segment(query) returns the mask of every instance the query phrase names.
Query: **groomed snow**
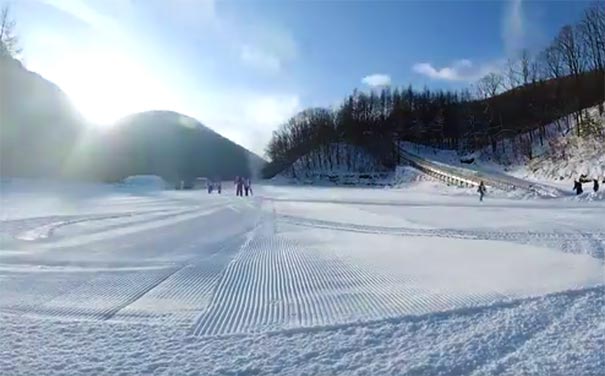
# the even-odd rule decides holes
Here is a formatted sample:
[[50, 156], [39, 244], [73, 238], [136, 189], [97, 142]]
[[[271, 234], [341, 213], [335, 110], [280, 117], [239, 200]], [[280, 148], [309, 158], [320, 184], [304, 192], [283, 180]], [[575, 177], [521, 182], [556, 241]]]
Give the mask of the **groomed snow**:
[[552, 199], [519, 200], [489, 196], [480, 204], [474, 192], [438, 186], [407, 171], [395, 189], [270, 186], [256, 186], [254, 198], [236, 198], [229, 184], [220, 196], [198, 191], [149, 191], [132, 187], [18, 180], [2, 183], [0, 227], [0, 375], [137, 374], [178, 375], [250, 375], [254, 374], [323, 375], [601, 375], [605, 365], [605, 268], [605, 230], [601, 222], [605, 203]]

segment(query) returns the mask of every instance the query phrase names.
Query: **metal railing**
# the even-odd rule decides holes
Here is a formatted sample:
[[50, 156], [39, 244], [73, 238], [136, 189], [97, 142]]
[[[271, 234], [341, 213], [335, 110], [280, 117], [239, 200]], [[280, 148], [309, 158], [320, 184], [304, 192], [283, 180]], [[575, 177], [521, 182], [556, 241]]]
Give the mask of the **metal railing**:
[[547, 197], [556, 197], [568, 195], [570, 193], [560, 189], [543, 184], [535, 183], [510, 176], [504, 176], [500, 177], [498, 173], [494, 173], [484, 172], [451, 166], [451, 167], [425, 159], [408, 152], [401, 145], [399, 148], [400, 158], [408, 164], [432, 177], [450, 184], [467, 187], [477, 187], [482, 180], [486, 186], [506, 191], [513, 191], [518, 190], [536, 194]]
[[[401, 159], [411, 166], [436, 179], [447, 183], [465, 187], [477, 187], [482, 180], [486, 186], [496, 188], [507, 191], [511, 191], [520, 188], [524, 188], [512, 183], [495, 178], [477, 174], [469, 170], [468, 173], [463, 173], [461, 168], [454, 169], [443, 166], [412, 154], [400, 147], [399, 150]], [[531, 188], [527, 187], [528, 191]]]

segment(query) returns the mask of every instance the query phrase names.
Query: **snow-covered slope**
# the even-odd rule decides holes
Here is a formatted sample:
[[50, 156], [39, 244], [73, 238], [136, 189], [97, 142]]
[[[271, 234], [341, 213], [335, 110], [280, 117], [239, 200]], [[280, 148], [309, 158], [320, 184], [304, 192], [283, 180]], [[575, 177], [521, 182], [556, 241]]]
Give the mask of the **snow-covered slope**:
[[410, 168], [397, 169], [402, 186], [396, 189], [283, 186], [255, 186], [255, 197], [235, 197], [232, 185], [226, 185], [222, 196], [205, 194], [199, 191], [147, 191], [133, 187], [16, 181], [3, 186], [0, 199], [12, 208], [0, 221], [0, 375], [336, 375], [599, 375], [605, 364], [602, 350], [603, 336], [605, 235], [601, 219], [605, 202], [586, 203], [561, 200], [516, 201], [493, 198], [481, 203], [476, 198], [417, 189], [425, 180]]
[[[446, 168], [455, 170], [460, 169], [461, 173], [475, 172], [479, 174], [488, 174], [510, 180], [521, 179], [530, 183], [540, 183], [545, 187], [552, 186], [571, 192], [573, 180], [578, 179], [580, 175], [585, 175], [589, 178], [598, 178], [600, 182], [605, 176], [605, 140], [600, 136], [577, 137], [575, 130], [576, 124], [573, 117], [566, 117], [546, 127], [542, 142], [536, 135], [533, 139], [532, 149], [533, 155], [531, 160], [520, 148], [519, 143], [530, 138], [527, 134], [503, 141], [497, 145], [495, 153], [490, 146], [470, 154], [461, 154], [454, 150], [444, 150], [406, 142], [402, 142], [403, 149], [420, 157], [442, 165]], [[605, 135], [605, 116], [598, 113], [598, 106], [587, 110], [586, 115]], [[588, 199], [598, 199], [598, 197], [588, 192]], [[592, 190], [592, 186], [585, 186], [586, 191]], [[472, 159], [472, 163], [462, 163]]]
[[552, 180], [570, 180], [577, 179], [579, 175], [583, 174], [590, 178], [599, 178], [601, 181], [605, 176], [605, 139], [589, 138], [583, 138], [573, 135], [556, 140], [551, 142], [550, 150], [543, 155], [527, 163], [527, 175]]
[[[605, 114], [600, 114], [597, 106], [587, 110], [585, 114], [585, 121], [597, 130], [595, 135], [578, 137], [576, 130], [578, 121], [572, 116], [563, 118], [547, 126], [543, 142], [535, 136], [532, 144], [533, 158], [529, 159], [526, 153], [513, 147], [511, 140], [507, 141], [506, 152], [495, 155], [489, 147], [476, 154], [479, 158], [479, 162], [488, 165], [501, 164], [503, 168], [513, 175], [536, 180], [543, 180], [555, 182], [560, 181], [569, 186], [569, 182], [578, 179], [580, 175], [584, 174], [591, 178], [598, 178], [602, 180], [605, 176]], [[527, 139], [527, 135], [520, 136]]]

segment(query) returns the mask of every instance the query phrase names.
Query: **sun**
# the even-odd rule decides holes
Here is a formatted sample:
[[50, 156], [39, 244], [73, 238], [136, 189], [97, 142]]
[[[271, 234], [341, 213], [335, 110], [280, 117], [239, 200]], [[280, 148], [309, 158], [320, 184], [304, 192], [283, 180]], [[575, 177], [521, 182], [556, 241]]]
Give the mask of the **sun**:
[[77, 109], [94, 127], [107, 128], [113, 125], [120, 119], [130, 114], [164, 106], [162, 94], [166, 92], [158, 83], [143, 65], [126, 55], [108, 51], [85, 51], [66, 58], [59, 71], [55, 73], [57, 83], [67, 94]]

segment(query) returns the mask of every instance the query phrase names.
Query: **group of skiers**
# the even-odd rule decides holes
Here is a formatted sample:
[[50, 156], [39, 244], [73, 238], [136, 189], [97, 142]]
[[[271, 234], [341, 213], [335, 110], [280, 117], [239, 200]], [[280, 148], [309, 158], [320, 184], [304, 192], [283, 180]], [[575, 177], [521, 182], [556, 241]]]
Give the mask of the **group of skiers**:
[[[587, 182], [583, 175], [579, 180], [574, 180], [574, 185], [573, 189], [576, 193], [577, 196], [583, 193], [583, 189], [582, 184], [583, 182]], [[486, 187], [483, 181], [481, 181], [478, 187], [477, 191], [480, 196], [480, 201], [483, 201], [483, 198], [486, 193]], [[592, 180], [593, 184], [593, 190], [596, 194], [600, 187], [599, 180], [595, 178]], [[605, 178], [602, 183], [605, 184]], [[590, 182], [590, 180], [587, 181]]]
[[236, 196], [243, 196], [245, 192], [245, 196], [252, 196], [253, 192], [252, 190], [251, 179], [238, 176], [235, 179], [234, 184], [236, 187]]
[[208, 194], [211, 194], [215, 188], [217, 190], [218, 194], [221, 194], [222, 190], [222, 185], [220, 181], [216, 181], [218, 182], [208, 182], [207, 186]]
[[[574, 185], [573, 189], [576, 193], [576, 195], [579, 195], [583, 193], [582, 183], [586, 181], [582, 178], [582, 177], [578, 180], [574, 180]], [[593, 179], [593, 191], [596, 193], [599, 189], [599, 182], [597, 178]], [[603, 182], [605, 185], [605, 178]]]

